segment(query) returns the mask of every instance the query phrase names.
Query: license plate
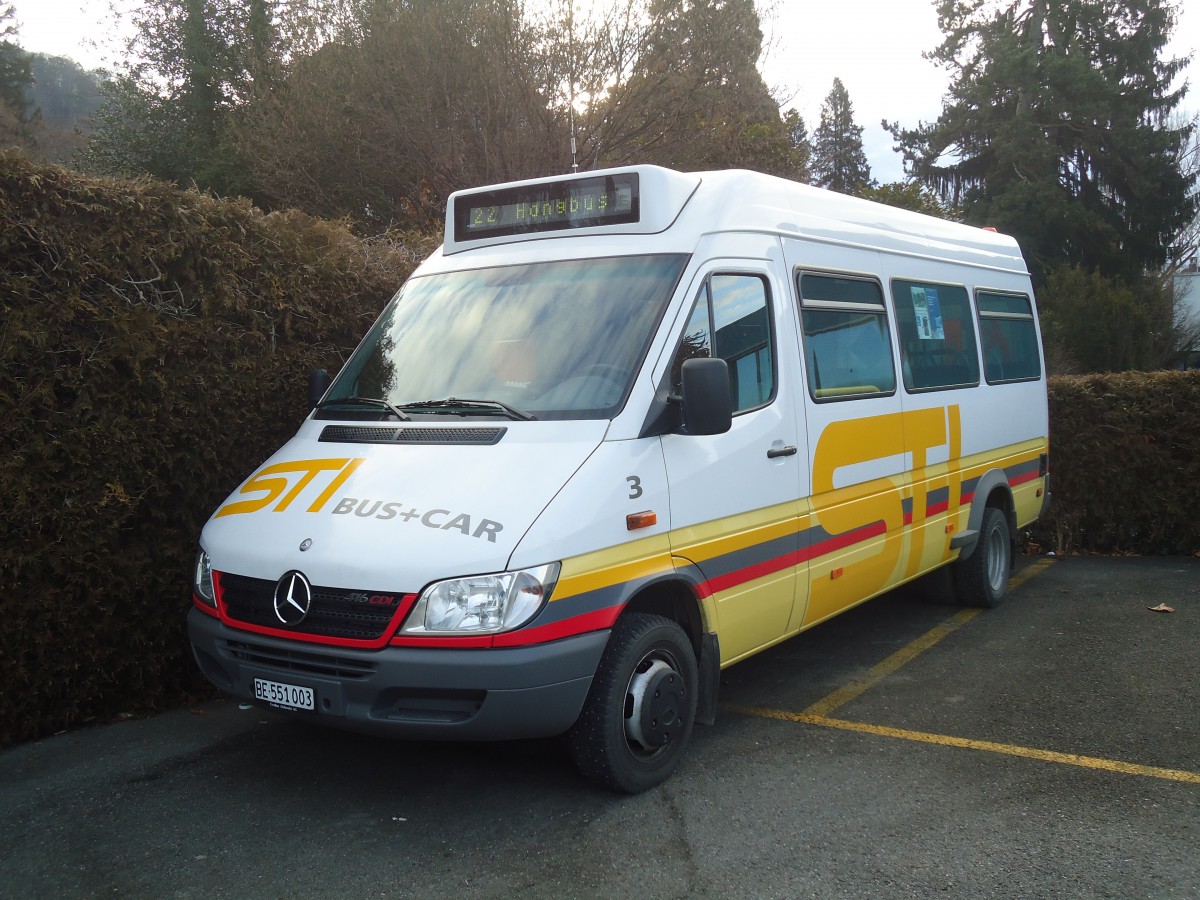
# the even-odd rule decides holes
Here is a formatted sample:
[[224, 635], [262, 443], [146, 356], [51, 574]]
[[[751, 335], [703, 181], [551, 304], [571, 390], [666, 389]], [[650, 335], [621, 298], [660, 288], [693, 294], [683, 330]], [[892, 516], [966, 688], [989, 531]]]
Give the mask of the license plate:
[[314, 691], [310, 688], [280, 683], [258, 678], [254, 678], [254, 685], [255, 697], [272, 705], [292, 709], [315, 710]]

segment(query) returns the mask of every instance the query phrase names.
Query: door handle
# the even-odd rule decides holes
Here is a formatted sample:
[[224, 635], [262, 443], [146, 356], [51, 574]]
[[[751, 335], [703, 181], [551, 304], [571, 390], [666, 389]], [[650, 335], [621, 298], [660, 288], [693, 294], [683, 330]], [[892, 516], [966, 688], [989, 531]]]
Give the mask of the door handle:
[[797, 454], [798, 450], [796, 446], [792, 445], [788, 445], [781, 448], [772, 448], [767, 451], [767, 459], [773, 459]]

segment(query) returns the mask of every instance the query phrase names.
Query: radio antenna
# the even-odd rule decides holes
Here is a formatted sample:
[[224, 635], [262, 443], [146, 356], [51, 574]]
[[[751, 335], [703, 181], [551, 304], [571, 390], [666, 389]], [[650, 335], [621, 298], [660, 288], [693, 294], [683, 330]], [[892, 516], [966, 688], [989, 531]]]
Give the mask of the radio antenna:
[[[572, 173], [578, 173], [576, 135], [574, 114], [575, 92], [575, 72], [574, 55], [570, 53], [569, 94], [569, 113], [570, 149], [572, 160]], [[569, 47], [573, 47], [575, 43], [574, 28], [574, 0], [571, 0], [568, 9], [568, 29]]]
[[572, 93], [570, 119], [570, 148], [572, 159], [572, 173], [578, 173], [577, 153], [573, 105], [574, 101], [573, 90]]

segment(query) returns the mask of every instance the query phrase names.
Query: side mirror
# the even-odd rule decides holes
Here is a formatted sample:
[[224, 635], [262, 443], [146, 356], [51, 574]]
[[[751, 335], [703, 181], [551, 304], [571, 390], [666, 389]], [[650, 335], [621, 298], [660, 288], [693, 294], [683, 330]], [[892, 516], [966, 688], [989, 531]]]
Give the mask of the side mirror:
[[695, 358], [684, 361], [681, 368], [681, 386], [683, 421], [687, 434], [699, 436], [721, 434], [730, 430], [732, 418], [732, 405], [729, 375], [726, 360], [719, 358]]
[[310, 409], [315, 408], [321, 400], [331, 384], [331, 379], [326, 368], [317, 368], [310, 372], [308, 378], [308, 396]]

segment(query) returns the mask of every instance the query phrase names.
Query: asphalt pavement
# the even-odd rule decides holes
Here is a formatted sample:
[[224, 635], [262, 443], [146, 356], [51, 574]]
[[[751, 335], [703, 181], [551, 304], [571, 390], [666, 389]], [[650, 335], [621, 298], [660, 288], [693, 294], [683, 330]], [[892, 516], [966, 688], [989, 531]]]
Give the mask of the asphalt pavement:
[[1005, 605], [985, 612], [959, 610], [930, 582], [884, 596], [724, 672], [718, 724], [697, 728], [683, 765], [665, 785], [634, 798], [600, 792], [577, 778], [558, 740], [470, 745], [400, 743], [319, 728], [229, 701], [64, 734], [0, 753], [0, 897], [283, 897], [640, 898], [1033, 897], [1196, 898], [1200, 892], [1200, 559], [1026, 558]]

